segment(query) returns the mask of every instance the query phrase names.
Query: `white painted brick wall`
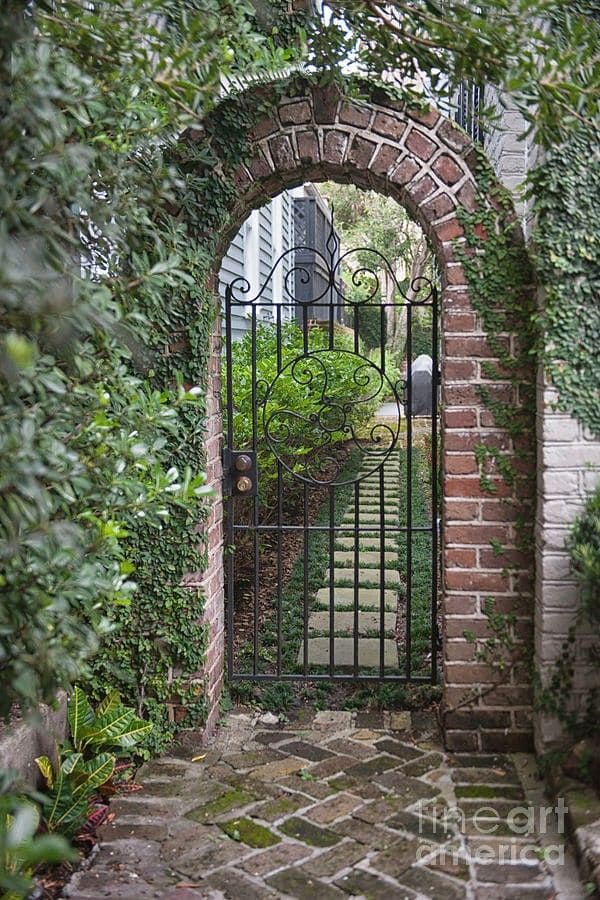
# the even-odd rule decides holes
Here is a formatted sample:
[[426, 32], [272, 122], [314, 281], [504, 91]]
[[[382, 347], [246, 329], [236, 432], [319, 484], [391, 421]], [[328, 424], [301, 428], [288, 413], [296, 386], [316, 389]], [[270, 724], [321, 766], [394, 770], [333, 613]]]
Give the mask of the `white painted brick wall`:
[[[600, 441], [569, 416], [556, 410], [556, 391], [545, 383], [542, 372], [538, 380], [536, 429], [538, 444], [536, 547], [535, 643], [536, 666], [545, 681], [550, 677], [579, 607], [579, 591], [571, 570], [570, 559], [565, 543], [574, 521], [584, 505], [586, 499], [600, 479]], [[485, 149], [502, 183], [512, 192], [526, 235], [530, 238], [534, 224], [531, 209], [524, 204], [520, 190], [530, 168], [535, 165], [538, 157], [535, 147], [521, 137], [526, 125], [517, 110], [503, 97], [504, 107], [496, 90], [487, 88], [486, 103], [494, 106], [500, 117], [499, 126], [486, 136]], [[574, 704], [581, 709], [594, 677], [587, 662], [587, 652], [592, 639], [584, 628], [577, 635], [577, 662], [574, 680]], [[537, 715], [536, 720], [536, 743], [540, 751], [563, 736], [561, 725], [551, 717]]]

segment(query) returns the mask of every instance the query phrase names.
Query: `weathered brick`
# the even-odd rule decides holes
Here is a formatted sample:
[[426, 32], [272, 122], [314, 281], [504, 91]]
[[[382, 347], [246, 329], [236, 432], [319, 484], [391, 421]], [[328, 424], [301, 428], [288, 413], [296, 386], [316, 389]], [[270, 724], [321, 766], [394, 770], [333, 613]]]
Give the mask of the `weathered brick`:
[[280, 120], [283, 125], [308, 123], [311, 121], [312, 111], [311, 106], [308, 101], [295, 101], [297, 102], [287, 103], [279, 107], [279, 116]]
[[400, 185], [406, 185], [414, 176], [419, 170], [419, 166], [412, 158], [405, 158], [398, 166], [391, 175], [391, 181]]
[[436, 188], [435, 182], [433, 180], [429, 175], [425, 175], [417, 181], [416, 181], [411, 190], [411, 199], [418, 204], [427, 197], [431, 195]]
[[367, 140], [356, 134], [353, 140], [348, 153], [348, 161], [357, 167], [363, 169], [368, 167], [370, 162], [377, 147], [375, 143]]
[[333, 124], [336, 122], [340, 96], [338, 88], [332, 84], [324, 87], [319, 86], [313, 87], [313, 97], [314, 119], [317, 124]]
[[348, 142], [348, 134], [337, 130], [333, 130], [325, 133], [324, 142], [324, 161], [330, 164], [335, 165], [342, 164]]
[[303, 163], [316, 163], [320, 161], [320, 154], [318, 138], [313, 131], [301, 131], [296, 133], [296, 140], [298, 151], [299, 160]]
[[394, 140], [399, 140], [403, 134], [406, 128], [406, 122], [397, 117], [389, 115], [385, 113], [377, 112], [371, 127], [374, 132]]
[[450, 196], [444, 193], [441, 193], [436, 196], [422, 205], [421, 210], [428, 221], [433, 221], [446, 215], [454, 210], [454, 203]]
[[462, 178], [463, 172], [460, 166], [448, 155], [443, 154], [436, 159], [431, 168], [445, 184], [452, 186]]
[[360, 105], [356, 102], [344, 101], [341, 106], [339, 114], [339, 119], [340, 123], [347, 124], [363, 130], [368, 126], [371, 116], [371, 109], [366, 106]]
[[290, 138], [286, 135], [280, 135], [269, 140], [269, 147], [275, 168], [283, 171], [295, 168], [296, 162], [294, 152]]
[[424, 136], [419, 130], [413, 128], [405, 141], [405, 145], [415, 156], [424, 161], [429, 160], [435, 151], [436, 147], [433, 141]]
[[374, 174], [381, 175], [387, 175], [395, 164], [399, 156], [399, 151], [395, 148], [387, 144], [382, 144], [373, 161], [370, 165], [370, 169]]

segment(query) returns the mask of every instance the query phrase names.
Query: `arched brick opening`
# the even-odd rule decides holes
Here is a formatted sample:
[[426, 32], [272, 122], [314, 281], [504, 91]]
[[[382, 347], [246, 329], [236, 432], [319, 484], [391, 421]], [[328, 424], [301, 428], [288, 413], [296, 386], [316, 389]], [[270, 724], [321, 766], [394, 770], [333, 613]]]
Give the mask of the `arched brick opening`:
[[[489, 379], [485, 363], [495, 361], [480, 320], [472, 306], [463, 266], [455, 258], [455, 247], [464, 239], [459, 210], [474, 212], [481, 207], [498, 207], [497, 186], [485, 162], [466, 134], [436, 110], [415, 113], [375, 89], [368, 101], [350, 99], [333, 87], [321, 88], [298, 82], [284, 94], [277, 92], [269, 110], [252, 130], [249, 158], [231, 177], [236, 189], [227, 220], [220, 229], [212, 278], [213, 288], [221, 257], [248, 214], [286, 188], [308, 181], [334, 180], [383, 193], [403, 205], [428, 236], [437, 258], [442, 282], [442, 567], [443, 677], [446, 745], [455, 750], [519, 750], [531, 747], [531, 684], [527, 668], [515, 669], [497, 685], [497, 674], [480, 661], [475, 644], [465, 630], [481, 641], [491, 635], [484, 608], [490, 596], [498, 613], [515, 613], [518, 639], [530, 640], [533, 614], [533, 555], [523, 551], [517, 535], [532, 524], [532, 481], [529, 461], [520, 461], [521, 476], [509, 487], [498, 479], [494, 495], [482, 490], [474, 448], [481, 443], [513, 456], [522, 451], [481, 400], [479, 387], [518, 406], [522, 401], [510, 380]], [[219, 334], [215, 331], [211, 356], [207, 447], [209, 479], [217, 495], [209, 523], [209, 565], [202, 581], [207, 597], [206, 618], [210, 633], [207, 667], [212, 726], [223, 676], [223, 604], [220, 373]], [[268, 89], [255, 88], [256, 103], [264, 107]], [[510, 347], [517, 340], [518, 322], [514, 333], [503, 336]], [[463, 702], [480, 686], [482, 695], [472, 703]], [[502, 543], [504, 554], [499, 557], [492, 542]], [[204, 141], [204, 132], [196, 132], [189, 139]], [[519, 227], [515, 227], [515, 240], [522, 241]], [[515, 221], [512, 212], [499, 213]]]

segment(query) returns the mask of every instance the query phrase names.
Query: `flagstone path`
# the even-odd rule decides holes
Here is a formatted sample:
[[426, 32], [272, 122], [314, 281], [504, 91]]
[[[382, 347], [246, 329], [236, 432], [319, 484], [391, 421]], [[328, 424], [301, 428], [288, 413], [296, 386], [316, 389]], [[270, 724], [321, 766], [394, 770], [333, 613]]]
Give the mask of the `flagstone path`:
[[[359, 505], [357, 518], [353, 497], [345, 512], [341, 523], [346, 527], [374, 528], [355, 537], [351, 532], [337, 534], [333, 561], [333, 597], [330, 588], [330, 571], [326, 571], [322, 587], [318, 592], [308, 619], [308, 666], [330, 666], [331, 626], [330, 610], [333, 604], [333, 659], [335, 669], [352, 669], [355, 663], [362, 669], [379, 669], [381, 661], [381, 643], [383, 643], [383, 663], [386, 670], [398, 668], [398, 651], [395, 635], [401, 578], [398, 568], [398, 532], [386, 532], [382, 538], [382, 521], [379, 470], [373, 471], [380, 456], [377, 451], [365, 454], [360, 468]], [[399, 525], [400, 451], [392, 451], [383, 463], [384, 497], [383, 522], [390, 527]], [[381, 626], [381, 583], [384, 587], [383, 633]], [[298, 663], [302, 665], [304, 658], [304, 643], [298, 651]], [[381, 569], [382, 553], [384, 566], [383, 574]]]
[[[531, 757], [525, 755], [451, 755], [444, 752], [437, 740], [434, 720], [423, 713], [301, 712], [290, 722], [278, 722], [276, 716], [242, 713], [228, 715], [209, 749], [202, 746], [200, 733], [190, 733], [165, 757], [143, 765], [137, 776], [143, 790], [120, 797], [110, 806], [116, 818], [101, 829], [101, 846], [87, 870], [79, 871], [63, 895], [75, 900], [261, 900], [265, 898], [312, 900], [530, 900], [580, 900], [584, 897], [568, 853], [563, 864], [553, 865], [563, 848], [551, 815], [545, 835], [536, 833], [533, 814], [523, 828], [524, 812], [546, 806]], [[514, 807], [521, 807], [521, 818], [512, 820]]]

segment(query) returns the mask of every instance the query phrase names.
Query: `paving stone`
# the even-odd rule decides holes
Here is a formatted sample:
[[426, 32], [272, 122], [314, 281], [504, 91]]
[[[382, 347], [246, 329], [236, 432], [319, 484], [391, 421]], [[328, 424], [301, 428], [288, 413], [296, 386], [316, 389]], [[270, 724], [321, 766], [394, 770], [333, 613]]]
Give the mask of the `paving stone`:
[[[358, 611], [358, 628], [356, 633], [360, 635], [385, 633], [389, 634], [395, 632], [396, 622], [396, 613], [384, 613], [383, 633], [381, 629], [381, 619], [379, 611], [366, 612]], [[345, 612], [335, 611], [333, 630], [336, 634], [344, 634], [354, 635], [355, 629], [355, 617], [353, 612]], [[330, 613], [324, 612], [311, 612], [308, 624], [309, 632], [330, 633]]]
[[420, 839], [430, 842], [445, 843], [453, 836], [453, 831], [449, 824], [442, 819], [433, 820], [406, 810], [402, 810], [391, 817], [386, 822], [386, 827], [406, 832]]
[[335, 823], [331, 826], [333, 830], [339, 834], [350, 838], [376, 850], [383, 850], [391, 846], [397, 839], [397, 835], [378, 827], [361, 821], [353, 817], [351, 818], [343, 819]]
[[429, 753], [402, 766], [402, 771], [411, 776], [418, 777], [422, 776], [431, 771], [441, 766], [444, 761], [443, 755], [438, 753]]
[[543, 874], [538, 863], [514, 862], [500, 863], [490, 862], [476, 864], [475, 868], [477, 880], [481, 882], [489, 882], [501, 884], [520, 883], [529, 883], [542, 878]]
[[366, 800], [369, 799], [377, 799], [383, 796], [388, 796], [382, 788], [372, 782], [354, 778], [345, 774], [336, 777], [329, 780], [329, 784], [337, 790], [342, 790], [347, 791]]
[[313, 847], [330, 847], [340, 841], [340, 836], [329, 829], [319, 827], [307, 820], [299, 817], [291, 817], [284, 822], [279, 826], [279, 830], [283, 833]]
[[251, 852], [251, 848], [230, 839], [223, 835], [220, 840], [215, 837], [211, 845], [191, 849], [172, 863], [177, 870], [195, 880], [201, 878], [207, 871], [239, 860]]
[[266, 731], [264, 732], [260, 732], [252, 737], [254, 741], [267, 745], [280, 743], [284, 740], [289, 740], [290, 736], [288, 732], [278, 731]]
[[[380, 662], [380, 640], [376, 638], [358, 638], [358, 665], [362, 668], [379, 668]], [[308, 658], [310, 666], [328, 666], [330, 659], [330, 645], [329, 638], [323, 637], [317, 637], [308, 639]], [[334, 638], [333, 658], [335, 668], [352, 668], [354, 664], [354, 638]], [[398, 649], [395, 640], [383, 638], [384, 664], [385, 668], [398, 669]], [[301, 645], [298, 655], [298, 664], [302, 664], [303, 658], [303, 649]]]
[[409, 838], [404, 838], [399, 841], [394, 841], [388, 849], [382, 851], [371, 857], [370, 862], [371, 867], [388, 875], [395, 878], [399, 878], [404, 872], [412, 866], [416, 859], [419, 848], [423, 845], [420, 841]]
[[[357, 599], [359, 608], [363, 609], [374, 608], [379, 610], [381, 605], [381, 597], [380, 590], [376, 588], [358, 588]], [[335, 587], [334, 598], [334, 604], [336, 608], [349, 606], [354, 607], [355, 600], [353, 588], [345, 587]], [[384, 590], [384, 610], [396, 612], [398, 605], [398, 594], [392, 590]], [[330, 600], [330, 593], [329, 588], [322, 588], [317, 593], [316, 598], [317, 602], [329, 606]]]
[[[334, 567], [350, 568], [354, 567], [355, 555], [353, 552], [345, 551], [334, 551]], [[360, 551], [358, 555], [359, 566], [368, 566], [373, 565], [379, 567], [381, 563], [381, 554], [378, 552], [370, 552]], [[392, 567], [398, 566], [398, 551], [384, 553], [384, 565]]]
[[396, 798], [392, 795], [386, 795], [382, 798], [365, 804], [353, 812], [354, 817], [370, 824], [385, 824], [386, 820], [401, 808], [401, 801]]
[[249, 818], [245, 817], [231, 819], [220, 824], [220, 826], [224, 833], [235, 841], [239, 841], [255, 849], [269, 847], [281, 842], [281, 837], [272, 831]]
[[219, 891], [228, 900], [239, 900], [243, 898], [247, 900], [261, 900], [265, 897], [276, 897], [277, 895], [263, 885], [256, 885], [241, 873], [231, 869], [222, 869], [217, 872], [210, 874], [204, 881], [206, 885]]
[[382, 773], [399, 765], [400, 761], [395, 757], [381, 753], [373, 759], [356, 764], [347, 770], [347, 774], [356, 778], [369, 778]]
[[427, 867], [414, 866], [409, 870], [402, 874], [399, 880], [405, 885], [428, 896], [432, 900], [463, 900], [467, 895], [467, 889], [465, 885], [431, 871]]
[[495, 768], [479, 768], [454, 768], [452, 771], [452, 776], [454, 783], [458, 785], [471, 784], [510, 784], [520, 786], [520, 781], [515, 769]]
[[515, 768], [513, 760], [508, 756], [504, 754], [486, 754], [482, 753], [472, 754], [460, 754], [457, 753], [448, 755], [448, 763], [453, 768], [476, 768], [503, 769], [515, 772]]
[[578, 892], [574, 897], [568, 896], [564, 893], [556, 894], [550, 880], [546, 882], [535, 885], [520, 884], [516, 885], [497, 885], [489, 884], [479, 885], [476, 889], [475, 900], [553, 900], [554, 896], [558, 900], [580, 900], [584, 895]]
[[219, 821], [219, 819], [229, 814], [232, 810], [242, 808], [259, 799], [254, 794], [236, 789], [232, 789], [222, 792], [220, 797], [213, 801], [195, 808], [186, 813], [187, 818], [202, 823], [209, 823]]
[[410, 729], [412, 724], [411, 713], [408, 711], [404, 711], [400, 712], [390, 712], [389, 727], [391, 731], [406, 731]]
[[329, 824], [340, 818], [349, 814], [359, 806], [361, 802], [358, 798], [353, 797], [348, 794], [340, 793], [322, 802], [305, 813], [305, 817], [318, 824]]
[[273, 847], [260, 853], [255, 854], [240, 862], [238, 866], [252, 875], [262, 877], [275, 870], [300, 861], [314, 852], [312, 848], [296, 843], [286, 842]]
[[470, 868], [467, 859], [457, 853], [449, 852], [446, 848], [442, 848], [438, 855], [426, 863], [427, 867], [431, 870], [457, 878], [467, 882], [470, 877]]
[[302, 865], [302, 870], [313, 876], [322, 877], [331, 877], [345, 868], [353, 865], [365, 857], [367, 850], [365, 845], [351, 840], [347, 840], [332, 849], [313, 857], [307, 862]]
[[395, 885], [372, 873], [361, 869], [354, 869], [351, 873], [347, 874], [336, 880], [335, 884], [341, 888], [348, 894], [368, 898], [368, 900], [397, 900], [416, 897], [414, 893], [400, 886]]
[[253, 777], [266, 781], [272, 781], [284, 776], [300, 771], [304, 766], [307, 761], [288, 757], [267, 764], [252, 771]]
[[[360, 554], [364, 551], [369, 552], [375, 552], [379, 553], [381, 549], [381, 543], [379, 539], [367, 539], [363, 536], [359, 536], [358, 544]], [[353, 550], [356, 543], [354, 537], [340, 537], [336, 539], [336, 549]], [[391, 537], [384, 541], [384, 550], [385, 552], [398, 554], [398, 547], [392, 541]]]
[[281, 788], [301, 794], [313, 799], [322, 799], [334, 793], [334, 789], [324, 782], [304, 780], [299, 776], [294, 775], [280, 779], [278, 783]]
[[332, 885], [318, 880], [298, 868], [291, 868], [278, 873], [266, 879], [267, 883], [276, 889], [282, 895], [288, 895], [300, 900], [337, 900], [346, 896], [343, 892]]
[[401, 742], [388, 737], [377, 741], [376, 746], [379, 751], [390, 753], [402, 760], [407, 761], [417, 759], [423, 755], [422, 751], [413, 746], [405, 744]]
[[359, 711], [356, 715], [356, 726], [361, 729], [384, 730], [385, 726], [385, 721], [384, 712], [370, 710], [368, 711]]
[[250, 812], [250, 816], [272, 822], [289, 815], [298, 809], [308, 805], [311, 801], [307, 798], [303, 798], [289, 794], [285, 794], [277, 798], [267, 801], [253, 808]]
[[321, 761], [309, 767], [309, 774], [314, 777], [321, 778], [328, 778], [344, 771], [355, 763], [355, 759], [349, 756], [337, 755], [333, 755], [329, 758]]
[[335, 752], [359, 760], [363, 760], [369, 758], [375, 754], [372, 748], [350, 738], [337, 738], [328, 742], [325, 746]]
[[291, 755], [313, 761], [319, 761], [331, 757], [333, 753], [321, 747], [305, 741], [293, 741], [280, 747], [281, 752], [292, 754]]
[[334, 729], [341, 730], [351, 727], [352, 723], [352, 712], [341, 710], [328, 710], [324, 711], [319, 711], [315, 714], [314, 721], [314, 726], [317, 730], [321, 729], [332, 730]]
[[240, 770], [244, 771], [253, 768], [281, 759], [281, 754], [274, 750], [264, 749], [265, 750], [247, 751], [239, 753], [229, 754], [224, 758], [228, 765], [232, 766], [236, 770]]
[[469, 785], [456, 785], [455, 790], [456, 798], [475, 799], [510, 799], [524, 801], [525, 797], [522, 788], [512, 785], [467, 784]]
[[[379, 568], [375, 569], [362, 568], [358, 570], [357, 576], [359, 585], [365, 585], [374, 584], [378, 587], [382, 580], [387, 589], [392, 588], [401, 583], [400, 575], [398, 570], [393, 568], [388, 568], [384, 571], [382, 579]], [[334, 568], [333, 573], [334, 582], [338, 583], [350, 581], [353, 585], [355, 582], [355, 573], [352, 569]], [[329, 585], [330, 577], [329, 570], [325, 574], [325, 583]]]

